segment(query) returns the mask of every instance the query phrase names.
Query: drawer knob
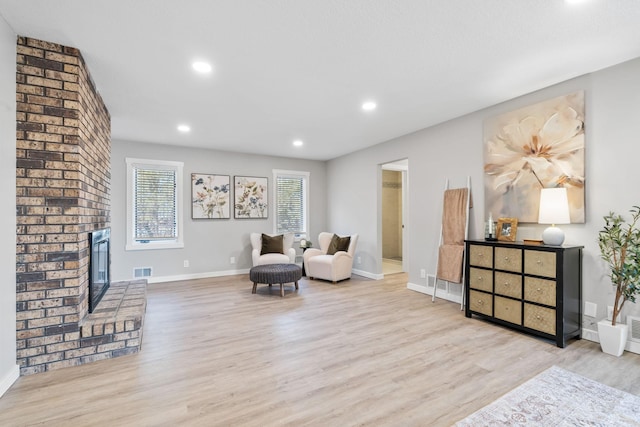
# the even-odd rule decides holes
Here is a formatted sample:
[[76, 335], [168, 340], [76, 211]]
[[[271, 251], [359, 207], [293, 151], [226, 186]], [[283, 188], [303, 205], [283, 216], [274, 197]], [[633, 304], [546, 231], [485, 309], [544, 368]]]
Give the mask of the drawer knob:
[[537, 288], [537, 291], [540, 292], [541, 292], [541, 288]]
[[505, 261], [509, 261], [509, 257], [505, 256], [504, 259]]
[[539, 320], [541, 320], [541, 316], [540, 315], [536, 315], [536, 319]]
[[536, 262], [538, 265], [542, 264], [542, 262], [539, 258]]
[[509, 284], [510, 283], [506, 282], [504, 284], [505, 287], [509, 286]]
[[482, 253], [478, 254], [478, 256], [482, 258], [483, 256], [484, 258], [484, 254]]
[[483, 277], [482, 276], [478, 276], [477, 280], [480, 281], [484, 280], [483, 279]]
[[479, 299], [478, 302], [478, 304], [482, 304], [481, 305], [485, 302], [484, 301]]

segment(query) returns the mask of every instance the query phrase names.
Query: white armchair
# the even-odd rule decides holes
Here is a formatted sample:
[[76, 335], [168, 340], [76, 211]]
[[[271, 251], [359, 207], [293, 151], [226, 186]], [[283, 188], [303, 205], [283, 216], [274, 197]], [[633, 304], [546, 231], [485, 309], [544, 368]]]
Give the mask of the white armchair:
[[352, 270], [353, 258], [358, 238], [357, 233], [349, 236], [348, 247], [332, 247], [333, 233], [323, 232], [319, 234], [318, 240], [320, 248], [311, 248], [306, 250], [303, 256], [306, 275], [311, 279], [315, 278], [327, 280], [334, 282], [350, 278]]
[[[250, 233], [250, 239], [252, 247], [252, 260], [253, 266], [268, 264], [280, 264], [295, 263], [296, 251], [293, 247], [294, 235], [293, 233], [286, 233], [282, 235], [282, 253], [276, 252], [269, 252], [263, 253], [263, 246], [262, 233]], [[266, 236], [273, 237], [280, 236], [273, 234], [265, 234]]]

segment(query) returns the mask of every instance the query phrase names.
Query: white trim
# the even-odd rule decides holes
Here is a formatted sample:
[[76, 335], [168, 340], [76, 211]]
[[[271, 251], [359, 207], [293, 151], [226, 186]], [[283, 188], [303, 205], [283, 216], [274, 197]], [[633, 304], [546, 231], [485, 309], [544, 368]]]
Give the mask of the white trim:
[[[581, 334], [581, 338], [594, 342], [599, 343], [599, 339], [597, 330], [593, 330], [585, 328], [582, 328]], [[633, 353], [640, 354], [640, 343], [628, 340], [625, 346], [625, 350]]]
[[[438, 298], [444, 299], [448, 301], [460, 304], [462, 303], [462, 298], [460, 295], [454, 294], [447, 292], [446, 293], [447, 289], [442, 289], [438, 288]], [[407, 283], [407, 288], [411, 290], [416, 291], [428, 295], [433, 296], [433, 286], [428, 286], [412, 283]]]
[[20, 369], [18, 365], [14, 365], [5, 375], [0, 381], [0, 397], [2, 397], [7, 390], [13, 385], [20, 375]]
[[356, 269], [352, 269], [352, 273], [363, 277], [375, 280], [380, 280], [384, 279], [384, 274], [378, 274]]
[[[126, 184], [127, 188], [126, 211], [126, 242], [125, 251], [144, 250], [169, 249], [184, 248], [183, 233], [184, 228], [183, 225], [184, 220], [183, 211], [184, 200], [183, 191], [183, 170], [184, 162], [130, 158], [126, 158], [127, 171]], [[160, 169], [175, 170], [176, 174], [177, 219], [176, 224], [177, 239], [164, 241], [153, 241], [146, 243], [138, 242], [134, 240], [133, 222], [134, 211], [133, 200], [133, 166], [152, 166]]]

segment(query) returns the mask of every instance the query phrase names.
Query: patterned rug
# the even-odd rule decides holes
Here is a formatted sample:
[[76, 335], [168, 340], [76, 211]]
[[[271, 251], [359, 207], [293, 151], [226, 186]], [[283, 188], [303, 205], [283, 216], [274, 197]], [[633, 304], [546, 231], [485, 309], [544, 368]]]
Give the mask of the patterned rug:
[[640, 397], [608, 386], [586, 378], [558, 367], [553, 366], [456, 424], [458, 427], [499, 426], [640, 426]]

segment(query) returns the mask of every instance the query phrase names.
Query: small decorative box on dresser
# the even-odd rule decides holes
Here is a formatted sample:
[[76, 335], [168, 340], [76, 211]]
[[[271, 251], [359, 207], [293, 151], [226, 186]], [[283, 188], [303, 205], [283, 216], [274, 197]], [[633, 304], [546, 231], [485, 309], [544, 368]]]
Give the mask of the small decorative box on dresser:
[[470, 318], [474, 314], [499, 324], [555, 341], [558, 347], [564, 347], [570, 338], [581, 338], [581, 270], [582, 246], [562, 246], [530, 245], [500, 241], [466, 240], [465, 285], [465, 316]]

